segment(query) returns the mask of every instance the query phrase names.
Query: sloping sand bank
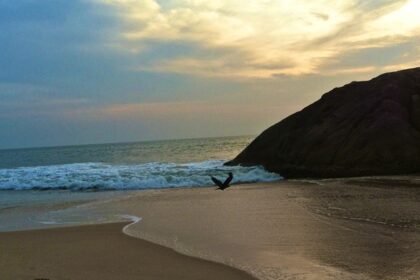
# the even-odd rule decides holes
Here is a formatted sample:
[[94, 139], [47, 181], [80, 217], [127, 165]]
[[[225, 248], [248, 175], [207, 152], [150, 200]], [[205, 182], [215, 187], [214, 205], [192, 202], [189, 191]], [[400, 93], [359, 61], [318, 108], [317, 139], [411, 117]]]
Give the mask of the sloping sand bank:
[[[68, 277], [68, 279], [94, 279], [83, 273], [91, 273], [100, 279], [121, 279], [106, 276], [125, 275], [124, 279], [138, 275], [162, 275], [141, 271], [146, 268], [163, 267], [170, 279], [193, 268], [189, 262], [175, 264], [178, 260], [153, 261], [151, 249], [146, 258], [137, 256], [147, 243], [128, 237], [132, 236], [171, 248], [183, 254], [223, 263], [247, 272], [263, 280], [301, 279], [306, 280], [380, 280], [420, 280], [420, 176], [400, 176], [306, 181], [285, 181], [263, 184], [235, 185], [225, 191], [217, 191], [212, 188], [202, 188], [140, 191], [46, 213], [34, 220], [50, 222], [54, 225], [121, 220], [123, 216], [141, 217], [140, 221], [124, 228], [125, 237], [120, 233], [122, 225], [83, 227], [28, 232], [0, 233], [0, 280], [13, 266], [4, 252], [15, 251], [14, 266], [28, 262], [27, 269], [38, 269], [42, 263], [44, 268], [37, 277], [47, 277], [43, 272], [56, 272], [57, 267], [82, 260], [77, 268], [71, 270], [81, 278]], [[43, 245], [48, 243], [63, 246], [69, 250], [65, 255], [59, 250], [43, 250]], [[230, 279], [207, 270], [206, 275], [211, 279]], [[25, 256], [16, 252], [17, 248], [32, 255]], [[14, 238], [15, 247], [12, 251], [9, 241]], [[92, 253], [85, 259], [84, 248]], [[165, 279], [163, 275], [156, 278], [139, 278], [141, 279]], [[61, 262], [61, 257], [73, 256]], [[185, 259], [200, 263], [199, 259]], [[194, 277], [194, 271], [190, 279], [206, 279]], [[241, 274], [239, 279], [245, 279], [246, 274]], [[163, 247], [155, 246], [156, 250], [163, 250]], [[44, 240], [38, 242], [33, 236]]]
[[45, 279], [58, 280], [62, 279], [81, 280], [148, 279], [155, 280], [174, 279], [186, 280], [207, 279], [254, 279], [242, 271], [227, 266], [182, 255], [170, 249], [122, 234], [121, 230], [124, 224], [113, 224], [85, 226], [15, 232], [0, 233], [0, 279], [21, 280]]
[[127, 234], [173, 248], [182, 253], [224, 263], [246, 271], [262, 279], [420, 279], [420, 180], [415, 177], [389, 177], [385, 178], [364, 178], [340, 180], [304, 181], [283, 181], [275, 183], [235, 186], [225, 191], [217, 191], [212, 188], [184, 189], [139, 192], [127, 198], [80, 209], [85, 212], [127, 214], [142, 217], [140, 222], [130, 226], [125, 230]]

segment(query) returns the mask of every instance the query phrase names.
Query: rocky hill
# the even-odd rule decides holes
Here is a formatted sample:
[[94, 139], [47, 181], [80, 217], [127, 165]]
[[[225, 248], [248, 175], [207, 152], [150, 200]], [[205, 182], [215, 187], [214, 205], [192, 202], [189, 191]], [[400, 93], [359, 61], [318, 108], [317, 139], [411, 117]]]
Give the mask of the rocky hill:
[[342, 87], [336, 88], [325, 94], [319, 100], [267, 129], [260, 135], [234, 159], [226, 164], [230, 165], [262, 165], [267, 169], [278, 173], [288, 178], [314, 177], [319, 178], [371, 175], [387, 175], [420, 172], [420, 67], [380, 75], [372, 80], [359, 82], [352, 82]]

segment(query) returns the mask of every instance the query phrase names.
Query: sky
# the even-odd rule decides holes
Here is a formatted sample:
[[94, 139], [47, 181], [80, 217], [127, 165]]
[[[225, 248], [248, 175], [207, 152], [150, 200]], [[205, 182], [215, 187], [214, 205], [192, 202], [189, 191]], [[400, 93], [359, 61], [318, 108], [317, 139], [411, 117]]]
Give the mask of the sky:
[[257, 135], [266, 128], [315, 101], [325, 92], [355, 80], [367, 80], [381, 73], [420, 66], [420, 0], [345, 0], [337, 1], [315, 0], [211, 0], [0, 0], [0, 132], [0, 149], [47, 146], [239, 135]]

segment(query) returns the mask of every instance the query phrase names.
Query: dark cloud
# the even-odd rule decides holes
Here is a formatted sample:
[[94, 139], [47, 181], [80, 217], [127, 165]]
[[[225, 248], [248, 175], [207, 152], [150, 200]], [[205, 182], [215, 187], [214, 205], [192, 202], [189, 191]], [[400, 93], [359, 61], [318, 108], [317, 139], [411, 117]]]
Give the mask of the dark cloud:
[[343, 69], [354, 69], [374, 66], [375, 68], [379, 69], [384, 68], [390, 65], [408, 64], [420, 59], [420, 56], [418, 47], [420, 44], [420, 36], [415, 37], [411, 37], [404, 42], [395, 44], [391, 44], [380, 47], [371, 47], [356, 49], [350, 49], [327, 61], [320, 66], [320, 72], [324, 71], [329, 73]]

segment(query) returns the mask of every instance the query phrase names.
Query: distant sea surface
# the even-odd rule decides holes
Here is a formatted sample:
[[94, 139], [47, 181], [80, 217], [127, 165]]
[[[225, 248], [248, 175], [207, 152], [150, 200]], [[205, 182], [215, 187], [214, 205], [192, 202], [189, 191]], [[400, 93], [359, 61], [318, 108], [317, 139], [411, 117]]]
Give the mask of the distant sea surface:
[[267, 172], [261, 167], [231, 167], [223, 166], [224, 162], [233, 158], [252, 141], [253, 137], [249, 136], [236, 137], [210, 138], [156, 141], [128, 143], [38, 148], [5, 150], [0, 150], [0, 190], [98, 190], [127, 190], [180, 187], [196, 187], [213, 185], [209, 175], [224, 177], [231, 171], [235, 174], [233, 183], [264, 182], [282, 179], [279, 175]]

